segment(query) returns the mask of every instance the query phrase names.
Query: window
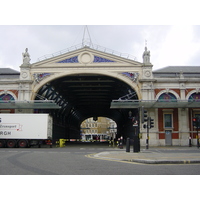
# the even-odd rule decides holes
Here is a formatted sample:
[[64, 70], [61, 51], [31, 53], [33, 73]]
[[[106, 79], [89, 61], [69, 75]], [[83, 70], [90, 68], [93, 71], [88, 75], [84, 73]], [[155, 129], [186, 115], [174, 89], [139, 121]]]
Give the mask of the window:
[[177, 101], [176, 97], [174, 97], [176, 96], [171, 93], [164, 93], [160, 95], [158, 99], [159, 102], [173, 102], [171, 101], [176, 102]]
[[164, 127], [167, 128], [172, 128], [172, 114], [164, 114]]
[[189, 102], [192, 101], [198, 101], [199, 103], [200, 99], [200, 94], [199, 93], [197, 94], [195, 93], [191, 95], [190, 96], [188, 100]]
[[9, 100], [14, 100], [14, 97], [12, 95], [8, 94], [3, 94], [1, 95], [0, 96], [0, 100], [8, 101]]

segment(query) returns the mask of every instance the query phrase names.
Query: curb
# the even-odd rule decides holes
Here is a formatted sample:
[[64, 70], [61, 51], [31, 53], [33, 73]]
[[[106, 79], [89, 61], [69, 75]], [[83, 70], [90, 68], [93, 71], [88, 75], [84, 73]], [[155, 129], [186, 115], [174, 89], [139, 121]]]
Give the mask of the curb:
[[[86, 155], [88, 157], [96, 159], [108, 160], [112, 161], [125, 162], [132, 162], [144, 164], [198, 164], [200, 163], [200, 159], [198, 158], [194, 158], [192, 159], [188, 157], [187, 159], [187, 157], [180, 159], [174, 160], [176, 159], [170, 158], [165, 159], [165, 160], [161, 158], [162, 159], [153, 158], [149, 159], [143, 158], [144, 159], [137, 158], [133, 159], [119, 158], [113, 157], [111, 156], [113, 155], [107, 152], [100, 152], [102, 153], [97, 153]], [[109, 154], [109, 156], [107, 155]]]
[[122, 160], [125, 161], [134, 162], [148, 164], [193, 164], [200, 163], [200, 160], [151, 160], [137, 159], [134, 159], [130, 160]]

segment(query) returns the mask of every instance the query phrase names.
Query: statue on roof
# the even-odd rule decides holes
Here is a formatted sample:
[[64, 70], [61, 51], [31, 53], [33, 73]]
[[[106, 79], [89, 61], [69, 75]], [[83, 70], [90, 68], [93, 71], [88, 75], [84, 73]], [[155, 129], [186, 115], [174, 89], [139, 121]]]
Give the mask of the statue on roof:
[[147, 47], [145, 47], [145, 50], [142, 57], [143, 57], [143, 63], [146, 64], [150, 64], [150, 51], [147, 50]]
[[31, 61], [30, 56], [28, 52], [28, 48], [26, 48], [25, 51], [25, 53], [22, 53], [23, 59], [23, 64], [25, 65], [29, 65], [30, 63], [30, 59]]

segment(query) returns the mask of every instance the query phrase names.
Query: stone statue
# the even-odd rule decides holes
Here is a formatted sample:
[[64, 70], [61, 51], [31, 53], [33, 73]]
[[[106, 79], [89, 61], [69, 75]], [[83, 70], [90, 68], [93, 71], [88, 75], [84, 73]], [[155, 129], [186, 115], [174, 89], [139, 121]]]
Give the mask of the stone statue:
[[26, 48], [25, 51], [25, 53], [22, 53], [23, 59], [23, 64], [25, 65], [30, 64], [30, 59], [31, 61], [30, 56], [28, 52], [28, 48]]
[[145, 47], [145, 50], [142, 57], [143, 57], [143, 63], [146, 64], [150, 64], [150, 51], [147, 51], [147, 47]]

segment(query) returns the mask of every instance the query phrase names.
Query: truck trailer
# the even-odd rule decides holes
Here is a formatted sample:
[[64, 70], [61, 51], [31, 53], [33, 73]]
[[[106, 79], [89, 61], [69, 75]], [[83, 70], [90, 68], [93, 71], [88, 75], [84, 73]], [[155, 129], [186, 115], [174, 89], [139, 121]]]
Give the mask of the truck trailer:
[[50, 145], [51, 148], [52, 146], [52, 130], [53, 122], [52, 117], [48, 114], [0, 114], [0, 148], [2, 147], [6, 147], [11, 148], [18, 147], [23, 148], [32, 146], [37, 145], [40, 147], [40, 145], [44, 143]]

